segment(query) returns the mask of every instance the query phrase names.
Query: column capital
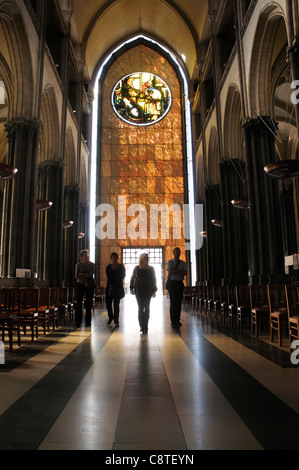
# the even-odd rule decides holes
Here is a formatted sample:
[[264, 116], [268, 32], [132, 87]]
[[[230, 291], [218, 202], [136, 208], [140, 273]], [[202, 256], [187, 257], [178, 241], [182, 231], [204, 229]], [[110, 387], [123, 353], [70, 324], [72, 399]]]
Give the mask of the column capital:
[[6, 132], [9, 134], [7, 135], [11, 134], [12, 131], [17, 130], [23, 128], [31, 128], [37, 131], [41, 130], [42, 124], [40, 120], [34, 119], [31, 120], [21, 117], [17, 118], [13, 118], [5, 123], [4, 127]]

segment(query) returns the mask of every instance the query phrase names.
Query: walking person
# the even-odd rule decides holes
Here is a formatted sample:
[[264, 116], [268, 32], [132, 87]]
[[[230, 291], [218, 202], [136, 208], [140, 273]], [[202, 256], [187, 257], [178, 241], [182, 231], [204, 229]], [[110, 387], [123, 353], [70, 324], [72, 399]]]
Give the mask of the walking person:
[[111, 264], [107, 265], [106, 269], [107, 283], [105, 296], [106, 298], [106, 304], [108, 316], [107, 324], [111, 324], [113, 320], [115, 325], [117, 328], [119, 325], [119, 311], [120, 299], [124, 297], [124, 292], [123, 281], [125, 277], [125, 269], [124, 265], [118, 262], [118, 255], [115, 251], [110, 255]]
[[139, 258], [139, 265], [134, 268], [132, 276], [130, 282], [130, 289], [131, 293], [136, 295], [136, 298], [138, 306], [138, 319], [140, 327], [140, 331], [145, 335], [148, 331], [148, 323], [150, 315], [150, 304], [151, 298], [155, 296], [157, 291], [156, 280], [155, 272], [153, 267], [149, 265], [149, 258], [147, 253], [142, 253]]
[[75, 269], [75, 276], [77, 283], [77, 301], [75, 315], [75, 326], [81, 326], [83, 313], [82, 312], [82, 304], [85, 294], [85, 307], [86, 309], [85, 326], [91, 326], [91, 311], [93, 300], [94, 289], [95, 285], [94, 278], [95, 267], [94, 263], [89, 260], [89, 251], [85, 249], [80, 251], [80, 261], [76, 264]]
[[167, 284], [167, 289], [169, 293], [170, 301], [170, 318], [172, 326], [176, 327], [181, 325], [180, 319], [181, 313], [181, 307], [183, 295], [184, 285], [183, 281], [185, 276], [187, 273], [187, 267], [186, 263], [182, 260], [180, 260], [181, 250], [177, 246], [173, 251], [174, 258], [168, 261], [167, 266], [168, 275]]

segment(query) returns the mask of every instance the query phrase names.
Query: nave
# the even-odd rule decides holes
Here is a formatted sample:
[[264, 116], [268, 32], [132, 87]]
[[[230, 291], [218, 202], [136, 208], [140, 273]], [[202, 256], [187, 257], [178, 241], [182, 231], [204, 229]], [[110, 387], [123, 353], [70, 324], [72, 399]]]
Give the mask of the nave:
[[76, 329], [65, 327], [5, 354], [5, 364], [0, 366], [0, 450], [104, 450], [108, 451], [143, 450], [191, 451], [204, 450], [298, 450], [299, 366], [291, 365], [289, 351], [269, 344], [261, 338], [257, 340], [245, 332], [241, 337], [229, 330], [221, 330], [208, 318], [197, 314], [187, 305], [183, 307], [181, 329], [173, 329], [170, 325], [168, 313], [168, 298], [158, 296], [152, 300], [148, 335], [141, 335], [138, 328], [136, 299], [128, 294], [121, 303], [120, 327], [108, 326], [106, 309], [95, 308], [92, 327]]

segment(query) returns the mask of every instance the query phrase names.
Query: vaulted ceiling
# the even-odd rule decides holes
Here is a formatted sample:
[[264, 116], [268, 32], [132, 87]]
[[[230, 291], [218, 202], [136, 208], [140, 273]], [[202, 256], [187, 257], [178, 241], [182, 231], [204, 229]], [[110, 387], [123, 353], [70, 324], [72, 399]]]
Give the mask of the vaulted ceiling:
[[200, 54], [200, 44], [206, 40], [209, 33], [208, 16], [208, 0], [83, 0], [73, 0], [73, 12], [71, 28], [72, 39], [75, 44], [83, 45], [82, 53], [85, 66], [85, 76], [89, 79], [93, 78], [100, 60], [125, 40], [133, 37], [141, 33], [156, 40], [177, 54], [184, 64], [191, 78], [193, 74]]

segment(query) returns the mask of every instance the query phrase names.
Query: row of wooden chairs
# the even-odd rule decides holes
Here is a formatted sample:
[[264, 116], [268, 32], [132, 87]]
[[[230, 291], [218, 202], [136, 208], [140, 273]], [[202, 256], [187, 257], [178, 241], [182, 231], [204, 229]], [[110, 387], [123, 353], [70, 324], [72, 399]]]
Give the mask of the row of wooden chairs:
[[237, 320], [237, 326], [241, 333], [247, 321], [252, 335], [258, 336], [260, 331], [263, 326], [269, 327], [270, 333], [270, 341], [274, 342], [274, 333], [277, 334], [279, 345], [282, 346], [282, 335], [284, 329], [289, 339], [289, 345], [295, 339], [299, 339], [298, 331], [299, 329], [299, 284], [283, 284], [281, 285], [252, 285], [222, 286], [201, 285], [185, 288], [184, 297], [184, 302], [189, 302], [194, 310], [198, 310], [203, 313], [209, 316], [213, 315], [217, 321], [220, 316], [220, 321], [224, 324], [228, 319], [231, 326], [233, 326]]
[[13, 348], [13, 335], [17, 333], [18, 346], [21, 342], [20, 333], [22, 329], [25, 336], [27, 327], [31, 330], [31, 339], [33, 342], [35, 337], [38, 338], [39, 332], [39, 325], [41, 325], [45, 335], [50, 329], [50, 325], [54, 331], [61, 321], [65, 325], [73, 320], [76, 300], [76, 291], [74, 288], [60, 287], [21, 288], [9, 287], [0, 287], [0, 329], [3, 343], [5, 340], [5, 333], [8, 333], [9, 345], [11, 351]]

